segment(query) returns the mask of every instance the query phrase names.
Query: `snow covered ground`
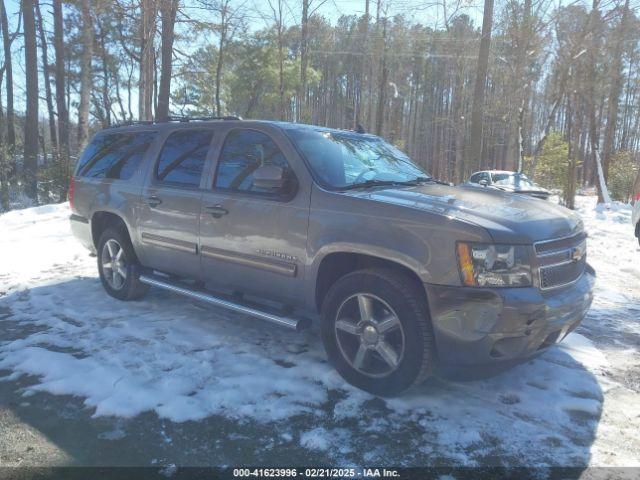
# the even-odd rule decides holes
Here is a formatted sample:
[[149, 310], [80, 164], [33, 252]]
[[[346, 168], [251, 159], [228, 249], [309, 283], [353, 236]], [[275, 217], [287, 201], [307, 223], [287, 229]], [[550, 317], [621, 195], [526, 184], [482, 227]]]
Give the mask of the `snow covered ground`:
[[[89, 432], [98, 424], [108, 429], [98, 435], [103, 442], [124, 442], [129, 435], [139, 437], [143, 417], [147, 429], [162, 433], [148, 441], [162, 444], [162, 462], [176, 461], [178, 451], [196, 443], [205, 456], [179, 457], [178, 462], [222, 464], [279, 458], [294, 464], [373, 465], [487, 465], [640, 466], [640, 278], [640, 251], [630, 223], [631, 208], [619, 205], [610, 210], [595, 210], [595, 197], [578, 197], [577, 202], [589, 233], [589, 261], [598, 273], [596, 299], [582, 326], [559, 345], [537, 359], [491, 379], [461, 383], [434, 378], [401, 399], [380, 400], [346, 385], [327, 363], [316, 328], [302, 334], [279, 329], [256, 320], [155, 290], [144, 301], [123, 303], [106, 295], [97, 277], [95, 261], [69, 234], [67, 204], [14, 211], [0, 216], [0, 378], [19, 399], [19, 409], [38, 408], [29, 398], [46, 396], [56, 402], [61, 430], [69, 421], [59, 412], [62, 405], [81, 404], [72, 416], [82, 417]], [[245, 452], [230, 454], [223, 446], [241, 440]], [[142, 466], [159, 462], [151, 453], [138, 459]]]

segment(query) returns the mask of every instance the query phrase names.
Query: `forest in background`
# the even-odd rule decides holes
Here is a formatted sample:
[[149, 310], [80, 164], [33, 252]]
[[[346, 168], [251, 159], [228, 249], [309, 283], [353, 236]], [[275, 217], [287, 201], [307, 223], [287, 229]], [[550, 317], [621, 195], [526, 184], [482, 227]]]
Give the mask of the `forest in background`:
[[[71, 168], [92, 133], [110, 125], [138, 120], [163, 121], [175, 116], [239, 115], [244, 118], [285, 120], [349, 129], [361, 127], [394, 143], [440, 180], [459, 184], [477, 169], [523, 170], [543, 185], [561, 190], [564, 204], [571, 208], [577, 189], [595, 185], [600, 201], [607, 201], [607, 184], [616, 200], [629, 201], [640, 162], [640, 32], [639, 5], [629, 0], [583, 1], [515, 0], [439, 0], [408, 4], [401, 14], [398, 0], [362, 0], [362, 14], [324, 16], [321, 8], [339, 7], [335, 0], [264, 0], [259, 4], [245, 0], [21, 0], [11, 14], [7, 0], [1, 0], [0, 20], [3, 54], [0, 60], [0, 198], [1, 210], [65, 200]], [[433, 12], [433, 24], [421, 20], [425, 11]]]

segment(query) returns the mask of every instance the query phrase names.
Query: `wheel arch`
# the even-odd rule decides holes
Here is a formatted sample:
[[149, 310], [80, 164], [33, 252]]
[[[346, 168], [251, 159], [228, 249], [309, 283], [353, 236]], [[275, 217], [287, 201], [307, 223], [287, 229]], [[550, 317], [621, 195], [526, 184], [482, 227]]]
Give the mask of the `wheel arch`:
[[415, 269], [403, 262], [372, 254], [353, 251], [333, 251], [323, 256], [319, 263], [315, 277], [314, 304], [317, 311], [320, 311], [325, 297], [331, 287], [338, 279], [347, 274], [354, 271], [369, 268], [383, 268], [396, 270], [405, 273], [411, 280], [415, 282], [424, 296], [425, 302], [427, 299], [423, 281], [419, 273]]
[[130, 242], [132, 240], [128, 225], [127, 224], [123, 217], [118, 214], [108, 211], [95, 211], [91, 218], [91, 235], [94, 246], [97, 252], [100, 238], [105, 229], [112, 226], [121, 229], [128, 237]]

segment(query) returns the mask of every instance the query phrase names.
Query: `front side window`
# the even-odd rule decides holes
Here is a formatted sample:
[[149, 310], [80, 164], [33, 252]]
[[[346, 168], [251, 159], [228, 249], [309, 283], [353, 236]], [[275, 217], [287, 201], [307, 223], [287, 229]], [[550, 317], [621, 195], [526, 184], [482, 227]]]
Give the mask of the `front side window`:
[[475, 174], [474, 174], [470, 177], [469, 182], [474, 183], [479, 183], [482, 173], [477, 173]]
[[214, 188], [259, 193], [274, 193], [253, 184], [253, 173], [260, 167], [270, 165], [281, 167], [284, 171], [285, 177], [291, 177], [292, 173], [284, 155], [269, 136], [257, 130], [242, 129], [230, 131], [226, 139], [219, 159]]
[[157, 132], [124, 132], [122, 133], [100, 133], [95, 136], [83, 153], [78, 166], [77, 175], [90, 178], [127, 179], [132, 178], [146, 151], [157, 135]]
[[194, 187], [199, 186], [206, 158], [213, 135], [213, 130], [193, 130], [189, 129], [174, 132], [167, 139], [161, 151], [156, 167], [156, 179], [161, 182]]
[[347, 188], [379, 182], [411, 182], [431, 177], [413, 163], [409, 157], [392, 145], [377, 137], [321, 130], [301, 129], [291, 129], [287, 133], [307, 160], [311, 168], [322, 183], [334, 188]]

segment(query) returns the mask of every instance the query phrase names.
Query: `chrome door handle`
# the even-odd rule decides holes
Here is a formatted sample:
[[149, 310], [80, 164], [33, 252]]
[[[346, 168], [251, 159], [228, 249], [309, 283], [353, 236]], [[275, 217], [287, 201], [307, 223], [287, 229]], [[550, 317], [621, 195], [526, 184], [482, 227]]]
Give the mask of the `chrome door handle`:
[[205, 211], [215, 218], [219, 218], [229, 213], [230, 212], [221, 205], [215, 205], [213, 206], [206, 206], [204, 207]]
[[156, 207], [162, 203], [162, 199], [154, 195], [147, 197], [147, 202], [151, 208], [152, 208]]

